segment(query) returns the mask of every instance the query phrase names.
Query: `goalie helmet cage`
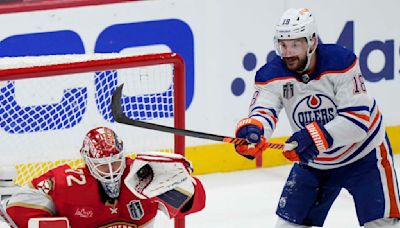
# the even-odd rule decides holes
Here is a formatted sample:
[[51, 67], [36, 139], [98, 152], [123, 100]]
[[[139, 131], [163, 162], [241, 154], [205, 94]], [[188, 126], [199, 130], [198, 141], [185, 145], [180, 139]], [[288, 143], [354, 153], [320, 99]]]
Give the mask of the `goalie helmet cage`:
[[[169, 92], [163, 93], [174, 97], [172, 98], [158, 97], [154, 98], [148, 97], [147, 100], [159, 100], [171, 102], [173, 99], [173, 108], [171, 109], [171, 105], [162, 105], [156, 104], [151, 107], [160, 107], [165, 110], [174, 112], [173, 114], [153, 113], [153, 118], [162, 117], [173, 117], [173, 126], [177, 128], [185, 128], [185, 69], [183, 59], [176, 53], [160, 53], [158, 54], [152, 54], [132, 56], [133, 55], [109, 54], [69, 55], [49, 56], [27, 57], [6, 57], [1, 59], [0, 64], [0, 116], [0, 125], [1, 129], [0, 133], [17, 137], [26, 133], [22, 131], [24, 122], [18, 128], [7, 126], [7, 121], [12, 117], [1, 114], [5, 110], [10, 109], [10, 104], [4, 101], [9, 99], [15, 91], [13, 81], [16, 80], [48, 78], [63, 76], [64, 77], [84, 73], [97, 72], [109, 72], [141, 67], [151, 67], [157, 65], [167, 65], [172, 66], [172, 81], [169, 85]], [[184, 155], [185, 147], [185, 137], [180, 135], [172, 135], [173, 139], [173, 148], [174, 152]], [[185, 228], [185, 218], [180, 219], [175, 219], [174, 224], [176, 228]], [[30, 164], [24, 169], [38, 169], [34, 166], [44, 166], [40, 163]], [[18, 177], [23, 179], [28, 177], [19, 177], [30, 171], [20, 171], [17, 164]], [[109, 100], [103, 105], [111, 113]], [[110, 85], [112, 90], [117, 87], [117, 83], [115, 82]], [[16, 110], [12, 118], [14, 118], [22, 113]], [[126, 109], [134, 106], [125, 105], [125, 112], [130, 111]], [[138, 110], [135, 115], [140, 115], [146, 112], [142, 112]], [[147, 104], [142, 105], [138, 104], [133, 107], [143, 107]], [[112, 118], [110, 113], [108, 122], [113, 122]], [[26, 119], [31, 117], [23, 116], [18, 119]], [[54, 130], [47, 126], [47, 131]], [[28, 134], [32, 132], [33, 126], [29, 126], [31, 130]], [[131, 118], [134, 114], [130, 113]], [[65, 161], [61, 160], [58, 164]], [[138, 129], [133, 127], [128, 127], [131, 128]]]

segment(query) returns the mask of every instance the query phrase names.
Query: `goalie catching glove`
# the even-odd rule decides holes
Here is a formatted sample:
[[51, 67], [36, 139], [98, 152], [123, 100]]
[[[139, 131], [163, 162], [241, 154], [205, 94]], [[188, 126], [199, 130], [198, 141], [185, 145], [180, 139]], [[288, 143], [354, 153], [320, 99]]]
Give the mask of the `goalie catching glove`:
[[264, 135], [264, 130], [263, 126], [261, 122], [255, 119], [251, 118], [244, 118], [238, 122], [236, 130], [236, 134], [235, 134], [237, 138], [245, 138], [249, 144], [245, 145], [235, 145], [236, 152], [245, 157], [252, 160], [266, 149], [268, 144]]
[[194, 181], [190, 174], [192, 171], [191, 163], [182, 156], [178, 154], [165, 153], [161, 152], [147, 152], [137, 154], [132, 165], [129, 173], [124, 181], [129, 190], [140, 199], [153, 199], [161, 203], [165, 206], [168, 212], [171, 217], [175, 216], [184, 205], [190, 200], [194, 193]]

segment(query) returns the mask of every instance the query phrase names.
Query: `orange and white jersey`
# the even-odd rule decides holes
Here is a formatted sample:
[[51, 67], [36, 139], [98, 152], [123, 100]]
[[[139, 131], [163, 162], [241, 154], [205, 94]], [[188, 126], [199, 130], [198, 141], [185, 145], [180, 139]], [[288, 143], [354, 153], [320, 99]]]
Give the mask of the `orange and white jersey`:
[[258, 119], [264, 124], [266, 137], [270, 138], [277, 124], [280, 111], [285, 108], [291, 127], [294, 132], [303, 128], [311, 122], [316, 121], [322, 123], [333, 139], [333, 144], [328, 150], [323, 152], [309, 165], [319, 169], [329, 169], [339, 167], [353, 162], [363, 157], [381, 144], [385, 137], [385, 130], [382, 123], [382, 117], [375, 100], [368, 95], [356, 56], [353, 52], [335, 44], [319, 44], [316, 52], [317, 56], [316, 67], [314, 71], [307, 75], [301, 75], [295, 72], [288, 70], [280, 57], [275, 58], [257, 71], [255, 79], [255, 92], [250, 106], [249, 117]]

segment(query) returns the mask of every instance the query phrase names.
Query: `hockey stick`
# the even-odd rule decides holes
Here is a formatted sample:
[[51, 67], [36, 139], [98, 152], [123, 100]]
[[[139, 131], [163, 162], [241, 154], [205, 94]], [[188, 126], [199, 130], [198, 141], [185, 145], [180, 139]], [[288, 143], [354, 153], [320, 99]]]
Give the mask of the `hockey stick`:
[[[112, 96], [111, 107], [113, 117], [116, 122], [142, 128], [171, 133], [180, 135], [193, 137], [206, 139], [223, 142], [230, 143], [237, 145], [244, 145], [248, 144], [246, 140], [242, 138], [237, 138], [225, 136], [196, 131], [184, 129], [177, 128], [151, 123], [145, 122], [138, 120], [134, 120], [127, 117], [123, 112], [121, 102], [121, 98], [122, 94], [123, 84], [117, 87]], [[288, 144], [268, 142], [268, 148], [278, 149], [282, 150], [288, 148]]]

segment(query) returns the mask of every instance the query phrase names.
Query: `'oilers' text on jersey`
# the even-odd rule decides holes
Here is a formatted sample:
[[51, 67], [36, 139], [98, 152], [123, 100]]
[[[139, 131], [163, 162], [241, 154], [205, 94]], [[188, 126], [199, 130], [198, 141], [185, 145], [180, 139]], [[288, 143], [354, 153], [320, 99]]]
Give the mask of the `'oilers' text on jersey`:
[[272, 133], [276, 126], [280, 109], [285, 108], [292, 130], [297, 131], [303, 128], [308, 124], [315, 121], [323, 124], [333, 139], [333, 145], [329, 150], [319, 154], [317, 158], [308, 165], [321, 169], [328, 169], [342, 166], [353, 162], [363, 157], [384, 141], [385, 133], [381, 115], [374, 99], [368, 96], [355, 54], [344, 48], [334, 44], [320, 44], [317, 49], [316, 69], [308, 75], [300, 75], [287, 69], [280, 57], [275, 58], [258, 70], [255, 79], [255, 92], [250, 107], [249, 117], [259, 119], [264, 125], [267, 138], [271, 137]]

